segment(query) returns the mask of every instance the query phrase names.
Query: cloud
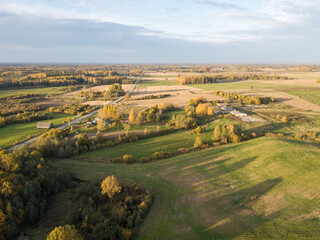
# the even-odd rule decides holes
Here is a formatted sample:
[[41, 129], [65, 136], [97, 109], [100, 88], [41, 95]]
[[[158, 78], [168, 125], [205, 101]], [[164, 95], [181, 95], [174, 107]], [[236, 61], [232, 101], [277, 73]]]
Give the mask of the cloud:
[[224, 2], [217, 1], [211, 0], [198, 0], [197, 3], [206, 5], [218, 8], [227, 9], [232, 9], [241, 10], [242, 8], [235, 4], [229, 3], [224, 1]]

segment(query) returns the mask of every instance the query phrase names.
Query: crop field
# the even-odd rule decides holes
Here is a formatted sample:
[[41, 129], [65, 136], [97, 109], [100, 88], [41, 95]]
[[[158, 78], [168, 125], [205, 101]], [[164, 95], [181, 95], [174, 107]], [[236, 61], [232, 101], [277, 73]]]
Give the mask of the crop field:
[[[45, 131], [42, 129], [38, 129], [36, 128], [38, 121], [35, 122], [25, 123], [14, 124], [10, 125], [0, 128], [0, 149], [3, 148], [10, 146], [15, 143], [18, 142], [25, 140], [28, 136], [35, 136]], [[68, 117], [74, 117], [71, 115], [53, 113], [47, 113], [54, 118], [52, 119], [40, 121], [43, 122], [51, 122], [55, 125], [58, 125], [67, 120]]]
[[116, 164], [94, 159], [86, 160], [66, 159], [53, 162], [58, 166], [70, 169], [79, 177], [86, 180], [101, 178], [114, 174], [122, 181], [150, 188], [155, 196], [153, 205], [146, 219], [139, 230], [137, 239], [293, 239], [320, 239], [319, 195], [320, 177], [318, 173], [320, 169], [319, 144], [293, 140], [266, 138], [259, 138], [237, 144], [231, 144], [178, 156], [168, 159], [155, 161], [150, 163], [129, 165]]

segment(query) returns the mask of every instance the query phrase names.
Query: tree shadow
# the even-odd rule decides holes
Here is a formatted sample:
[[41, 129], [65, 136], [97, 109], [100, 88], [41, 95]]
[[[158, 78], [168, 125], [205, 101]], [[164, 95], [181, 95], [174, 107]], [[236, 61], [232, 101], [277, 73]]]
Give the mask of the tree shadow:
[[269, 123], [271, 124], [262, 125], [264, 126], [259, 126], [245, 130], [244, 131], [245, 134], [249, 134], [254, 132], [257, 133], [264, 133], [272, 131], [275, 131], [283, 128], [287, 125], [283, 123]]
[[251, 233], [258, 227], [280, 216], [283, 210], [278, 210], [267, 216], [255, 212], [252, 208], [253, 204], [255, 203], [263, 196], [271, 190], [282, 181], [281, 177], [278, 178], [270, 179], [257, 184], [251, 187], [236, 191], [224, 196], [216, 198], [210, 200], [210, 204], [213, 208], [206, 210], [212, 215], [212, 219], [209, 220], [210, 224], [209, 231], [212, 232], [215, 239], [233, 239], [245, 233]]

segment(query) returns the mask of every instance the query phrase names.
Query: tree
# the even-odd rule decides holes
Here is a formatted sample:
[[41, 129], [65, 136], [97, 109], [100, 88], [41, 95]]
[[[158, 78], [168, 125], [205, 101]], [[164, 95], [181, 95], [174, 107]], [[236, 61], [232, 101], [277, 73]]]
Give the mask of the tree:
[[136, 117], [135, 116], [134, 109], [131, 109], [129, 115], [129, 121], [132, 125], [133, 124], [135, 123], [135, 119]]
[[120, 193], [122, 189], [121, 183], [120, 183], [114, 175], [110, 176], [109, 175], [106, 179], [105, 178], [101, 184], [101, 193], [103, 194], [107, 194], [110, 198], [114, 198], [113, 197], [115, 193]]
[[213, 136], [212, 139], [214, 140], [218, 140], [218, 142], [221, 138], [221, 126], [219, 125], [217, 125], [214, 130]]
[[7, 215], [5, 214], [0, 210], [0, 237], [6, 233], [7, 229]]
[[196, 139], [193, 147], [196, 148], [200, 148], [203, 144], [203, 143], [200, 137], [196, 137]]
[[69, 225], [65, 225], [65, 226], [56, 227], [55, 229], [50, 232], [46, 239], [47, 240], [83, 240], [82, 236], [79, 234], [78, 233], [74, 226]]
[[281, 122], [286, 123], [288, 122], [286, 121], [288, 121], [286, 116], [284, 116], [281, 118]]
[[129, 100], [131, 97], [130, 93], [126, 93], [126, 94], [124, 98], [125, 100]]

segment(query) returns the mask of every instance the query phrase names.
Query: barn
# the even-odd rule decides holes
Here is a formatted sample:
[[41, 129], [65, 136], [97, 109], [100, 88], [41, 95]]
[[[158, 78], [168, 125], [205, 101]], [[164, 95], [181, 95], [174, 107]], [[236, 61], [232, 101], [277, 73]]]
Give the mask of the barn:
[[54, 128], [54, 127], [53, 123], [49, 122], [38, 122], [37, 127], [39, 129], [49, 129]]

